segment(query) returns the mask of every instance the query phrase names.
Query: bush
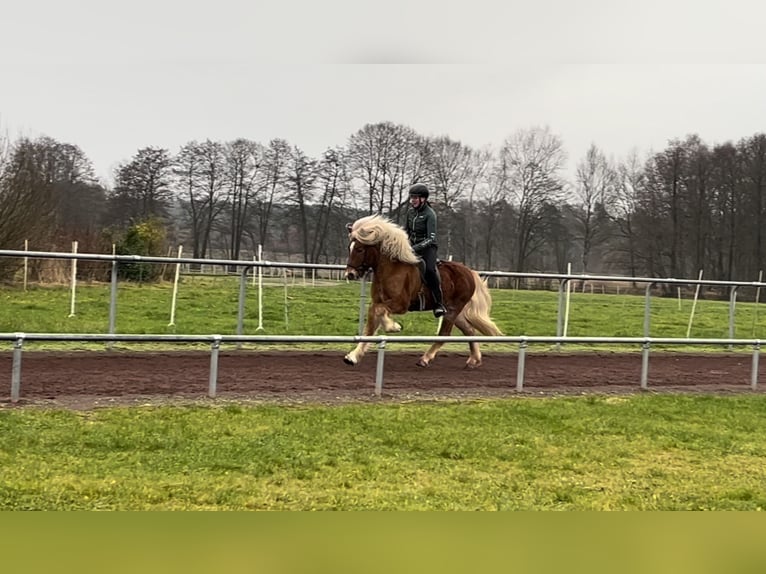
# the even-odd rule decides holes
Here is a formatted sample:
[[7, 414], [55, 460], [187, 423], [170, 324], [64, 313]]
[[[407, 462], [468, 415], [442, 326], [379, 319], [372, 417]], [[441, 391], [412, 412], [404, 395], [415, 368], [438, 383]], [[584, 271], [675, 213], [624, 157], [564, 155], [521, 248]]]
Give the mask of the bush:
[[[116, 242], [116, 253], [120, 255], [163, 256], [166, 234], [164, 224], [159, 219], [150, 219], [134, 224], [126, 230], [125, 237], [121, 240]], [[155, 281], [159, 279], [162, 270], [160, 265], [149, 263], [120, 263], [118, 270], [119, 277], [126, 280], [135, 281]]]

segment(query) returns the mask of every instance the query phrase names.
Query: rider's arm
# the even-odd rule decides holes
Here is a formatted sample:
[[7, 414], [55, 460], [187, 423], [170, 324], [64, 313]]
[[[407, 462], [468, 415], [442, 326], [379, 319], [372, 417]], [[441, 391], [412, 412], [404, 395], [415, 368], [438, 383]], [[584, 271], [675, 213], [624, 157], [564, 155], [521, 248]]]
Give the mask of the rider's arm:
[[436, 243], [436, 235], [437, 231], [436, 224], [436, 216], [432, 210], [425, 215], [426, 229], [426, 238], [413, 246], [414, 253], [420, 253], [428, 247]]

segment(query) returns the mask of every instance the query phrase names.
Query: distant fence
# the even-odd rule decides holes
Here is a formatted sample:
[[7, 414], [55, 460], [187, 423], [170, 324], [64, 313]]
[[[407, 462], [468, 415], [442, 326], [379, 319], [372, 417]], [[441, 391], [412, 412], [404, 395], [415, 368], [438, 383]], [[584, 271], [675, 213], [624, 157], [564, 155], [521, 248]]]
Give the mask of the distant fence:
[[[118, 265], [130, 263], [147, 263], [177, 266], [174, 287], [173, 307], [170, 317], [174, 315], [175, 294], [181, 265], [194, 266], [222, 266], [229, 269], [237, 269], [239, 277], [239, 293], [236, 334], [242, 337], [248, 276], [253, 271], [266, 269], [319, 270], [341, 273], [345, 269], [345, 265], [285, 262], [170, 257], [30, 251], [18, 250], [0, 250], [0, 257], [73, 260], [73, 270], [71, 278], [72, 294], [72, 313], [74, 313], [74, 302], [76, 278], [75, 268], [77, 260], [111, 262], [111, 284], [108, 335], [116, 334], [116, 321]], [[486, 278], [506, 278], [510, 280], [530, 279], [541, 283], [558, 285], [558, 301], [556, 331], [556, 337], [566, 337], [569, 312], [569, 296], [573, 285], [615, 283], [644, 285], [645, 301], [644, 306], [643, 337], [650, 337], [650, 314], [652, 289], [658, 285], [680, 288], [695, 287], [695, 305], [702, 285], [729, 291], [729, 321], [728, 334], [730, 339], [735, 339], [735, 315], [738, 290], [742, 287], [753, 288], [755, 292], [754, 301], [759, 304], [761, 287], [766, 287], [764, 282], [725, 281], [701, 279], [685, 279], [573, 274], [490, 271], [484, 270], [477, 273]], [[359, 314], [357, 335], [362, 335], [365, 315], [366, 284], [363, 279], [360, 291]], [[260, 280], [258, 284], [259, 330], [261, 329], [262, 305], [262, 290]], [[687, 333], [689, 337], [695, 307], [693, 306]]]
[[648, 389], [650, 349], [652, 345], [707, 345], [752, 346], [752, 363], [750, 389], [757, 390], [761, 341], [757, 339], [704, 339], [658, 338], [582, 337], [505, 336], [492, 337], [480, 336], [395, 336], [237, 336], [215, 335], [150, 335], [146, 334], [120, 335], [86, 334], [0, 333], [0, 341], [13, 341], [13, 353], [10, 402], [15, 403], [19, 401], [22, 378], [22, 354], [24, 341], [116, 342], [207, 343], [211, 344], [208, 395], [211, 399], [217, 396], [218, 362], [221, 343], [346, 343], [350, 344], [363, 343], [377, 344], [377, 365], [374, 386], [376, 396], [381, 396], [383, 387], [385, 352], [389, 344], [408, 343], [430, 343], [434, 342], [453, 343], [469, 342], [518, 345], [518, 356], [515, 389], [522, 392], [524, 385], [526, 351], [530, 344], [563, 343], [640, 345], [642, 366], [639, 384], [641, 389]]

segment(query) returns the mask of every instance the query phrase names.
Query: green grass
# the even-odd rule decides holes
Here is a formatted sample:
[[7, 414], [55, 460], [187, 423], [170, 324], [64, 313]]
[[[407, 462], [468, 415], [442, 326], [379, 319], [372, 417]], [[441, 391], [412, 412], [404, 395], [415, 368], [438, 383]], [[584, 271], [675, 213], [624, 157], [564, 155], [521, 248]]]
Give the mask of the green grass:
[[[169, 325], [173, 284], [140, 285], [124, 283], [119, 284], [117, 303], [117, 333], [235, 334], [236, 329], [239, 286], [237, 278], [225, 277], [214, 279], [185, 277], [179, 288], [174, 327]], [[258, 330], [257, 290], [249, 283], [244, 326], [245, 334], [286, 335], [356, 335], [358, 327], [360, 283], [342, 283], [314, 287], [297, 279], [286, 286], [272, 283], [264, 288], [263, 330]], [[27, 291], [11, 288], [0, 288], [0, 332], [51, 332], [104, 333], [108, 332], [109, 284], [78, 285], [76, 315], [70, 318], [70, 290], [64, 286], [31, 288]], [[607, 336], [637, 337], [643, 334], [644, 296], [572, 293], [568, 329], [569, 336]], [[554, 292], [493, 289], [493, 317], [502, 331], [507, 335], [552, 336], [556, 334], [558, 294]], [[685, 337], [693, 301], [652, 297], [650, 336], [659, 337]], [[728, 337], [728, 301], [700, 300], [696, 307], [691, 337]], [[766, 313], [753, 303], [737, 303], [735, 336], [741, 338], [766, 337]], [[405, 326], [402, 334], [427, 336], [435, 333], [436, 323], [430, 313], [409, 313], [397, 319]], [[45, 347], [72, 347], [72, 344], [46, 344]]]
[[[75, 412], [29, 408], [0, 409], [0, 509], [642, 509], [762, 509], [765, 503], [766, 397], [758, 395], [726, 396], [641, 395], [624, 397], [526, 398], [486, 401], [291, 407], [271, 405], [243, 406], [217, 402], [217, 406], [120, 408]], [[185, 279], [179, 293], [175, 327], [168, 327], [172, 286], [119, 284], [117, 328], [120, 333], [235, 333], [239, 283], [224, 277], [219, 280]], [[353, 335], [357, 331], [359, 283], [314, 287], [299, 283], [265, 288], [264, 334]], [[106, 332], [108, 328], [109, 285], [80, 285], [76, 317], [69, 317], [69, 290], [65, 287], [37, 287], [27, 290], [0, 288], [0, 332]], [[569, 335], [641, 336], [643, 325], [643, 296], [572, 294]], [[493, 289], [493, 317], [504, 332], [511, 335], [555, 335], [557, 293]], [[692, 301], [652, 298], [652, 336], [685, 337]], [[728, 302], [699, 301], [692, 337], [727, 337]], [[764, 337], [766, 322], [754, 304], [737, 305], [737, 336]], [[430, 313], [411, 313], [400, 318], [407, 334], [432, 335], [436, 324]], [[245, 333], [255, 335], [258, 323], [256, 293], [249, 285]]]
[[766, 396], [721, 396], [644, 395], [627, 397], [525, 398], [485, 401], [303, 407], [257, 406], [114, 408], [77, 413], [57, 410], [0, 410], [0, 509], [272, 509], [513, 510], [517, 509], [664, 510], [698, 509], [757, 510], [766, 507]]

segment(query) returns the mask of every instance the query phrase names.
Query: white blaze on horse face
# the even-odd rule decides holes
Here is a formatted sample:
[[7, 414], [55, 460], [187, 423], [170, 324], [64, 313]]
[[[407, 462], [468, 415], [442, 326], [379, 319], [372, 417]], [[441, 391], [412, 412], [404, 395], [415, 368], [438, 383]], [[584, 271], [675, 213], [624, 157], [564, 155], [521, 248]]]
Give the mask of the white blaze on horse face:
[[355, 245], [355, 241], [351, 241], [349, 249], [350, 253], [353, 252]]

